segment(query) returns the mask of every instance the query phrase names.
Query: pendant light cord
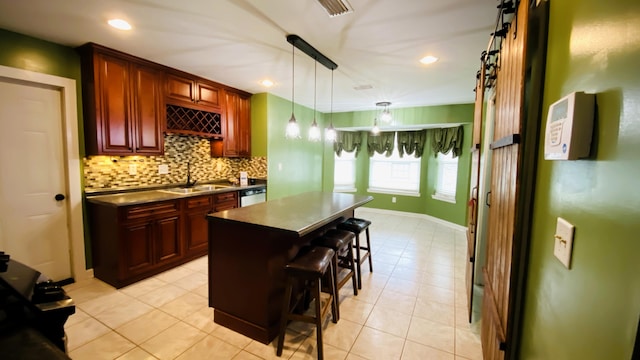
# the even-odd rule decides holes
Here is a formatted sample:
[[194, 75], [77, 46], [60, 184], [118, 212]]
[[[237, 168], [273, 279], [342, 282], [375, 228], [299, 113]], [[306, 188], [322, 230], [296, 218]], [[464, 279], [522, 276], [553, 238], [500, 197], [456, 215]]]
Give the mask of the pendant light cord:
[[294, 112], [294, 103], [295, 85], [295, 55], [294, 57], [295, 48], [292, 43], [292, 115]]
[[333, 116], [333, 96], [334, 78], [334, 71], [332, 68], [331, 75], [331, 92], [330, 111], [330, 122], [332, 128], [333, 126], [332, 120]]
[[316, 121], [316, 107], [317, 89], [317, 61], [315, 61], [314, 64], [314, 124]]

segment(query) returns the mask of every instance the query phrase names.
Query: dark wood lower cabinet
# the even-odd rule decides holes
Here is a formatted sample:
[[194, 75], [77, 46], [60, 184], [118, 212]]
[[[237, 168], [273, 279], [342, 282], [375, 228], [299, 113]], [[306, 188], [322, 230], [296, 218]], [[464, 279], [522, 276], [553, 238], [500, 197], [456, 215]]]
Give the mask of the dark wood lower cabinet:
[[217, 210], [218, 206], [225, 209], [238, 207], [238, 191], [230, 192], [128, 206], [116, 206], [89, 202], [89, 215], [91, 231], [94, 276], [117, 288], [128, 285], [204, 255], [208, 253], [208, 223], [206, 215]]
[[123, 277], [146, 272], [152, 269], [154, 263], [153, 256], [153, 223], [150, 221], [143, 221], [145, 222], [123, 225], [123, 239], [122, 243], [123, 257], [123, 265], [120, 270], [120, 276]]
[[156, 263], [161, 264], [178, 260], [182, 257], [183, 253], [180, 220], [179, 213], [178, 215], [157, 220], [155, 227], [156, 228], [155, 239]]
[[208, 248], [208, 223], [205, 216], [213, 210], [213, 196], [198, 196], [186, 200], [187, 208], [185, 212], [185, 233], [186, 251], [187, 255], [194, 255], [206, 253]]

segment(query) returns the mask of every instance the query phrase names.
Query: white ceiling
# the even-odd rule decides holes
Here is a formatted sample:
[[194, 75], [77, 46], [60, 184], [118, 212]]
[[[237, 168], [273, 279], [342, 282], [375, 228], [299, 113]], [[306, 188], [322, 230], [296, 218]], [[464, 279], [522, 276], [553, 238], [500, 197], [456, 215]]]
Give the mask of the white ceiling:
[[[296, 34], [339, 65], [334, 74], [333, 112], [376, 109], [375, 102], [392, 101], [391, 108], [474, 102], [475, 75], [480, 65], [480, 54], [486, 47], [496, 22], [498, 0], [348, 0], [355, 12], [346, 15], [330, 18], [316, 0], [0, 0], [0, 27], [72, 47], [93, 42], [201, 76], [252, 93], [269, 92], [289, 100], [292, 94], [292, 46], [286, 40], [286, 34]], [[314, 59], [295, 49], [295, 103], [314, 108]], [[318, 63], [317, 70], [317, 110], [328, 113], [331, 106], [331, 71]], [[124, 32], [110, 28], [105, 21], [114, 17], [124, 18], [134, 26], [132, 31]], [[419, 63], [419, 59], [428, 54], [441, 58], [437, 63], [427, 66]], [[276, 83], [268, 90], [258, 83], [267, 77]], [[356, 91], [354, 87], [370, 85], [371, 89]]]

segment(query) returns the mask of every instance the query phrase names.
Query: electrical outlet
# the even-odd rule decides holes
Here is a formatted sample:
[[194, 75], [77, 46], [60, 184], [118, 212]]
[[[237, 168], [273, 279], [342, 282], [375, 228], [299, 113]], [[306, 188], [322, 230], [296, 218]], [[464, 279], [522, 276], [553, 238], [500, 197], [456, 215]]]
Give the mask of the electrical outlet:
[[135, 164], [130, 164], [128, 169], [129, 175], [136, 175], [137, 173], [137, 165]]
[[568, 269], [570, 268], [573, 240], [575, 227], [571, 224], [558, 216], [556, 229], [554, 237], [555, 238], [554, 249], [554, 256], [560, 260]]
[[282, 171], [283, 165], [282, 167], [282, 163], [278, 163], [278, 170], [281, 171]]
[[168, 165], [166, 164], [162, 164], [158, 166], [158, 173], [161, 174], [168, 174], [169, 172]]
[[222, 163], [218, 161], [216, 167], [216, 171], [218, 172], [222, 171]]
[[394, 197], [396, 196], [392, 197], [392, 203], [396, 203], [396, 197]]

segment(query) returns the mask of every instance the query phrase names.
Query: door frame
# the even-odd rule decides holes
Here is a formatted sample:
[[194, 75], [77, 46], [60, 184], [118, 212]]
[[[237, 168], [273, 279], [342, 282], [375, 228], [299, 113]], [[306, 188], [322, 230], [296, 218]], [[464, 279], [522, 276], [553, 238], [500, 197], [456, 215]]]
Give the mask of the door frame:
[[63, 112], [61, 119], [62, 139], [64, 160], [65, 190], [67, 194], [65, 205], [68, 216], [68, 223], [71, 269], [72, 275], [76, 281], [92, 278], [92, 271], [86, 269], [83, 214], [81, 171], [81, 161], [79, 149], [76, 80], [67, 78], [10, 67], [0, 65], [0, 78], [25, 83], [30, 83], [49, 86], [60, 92], [62, 101], [61, 108]]

